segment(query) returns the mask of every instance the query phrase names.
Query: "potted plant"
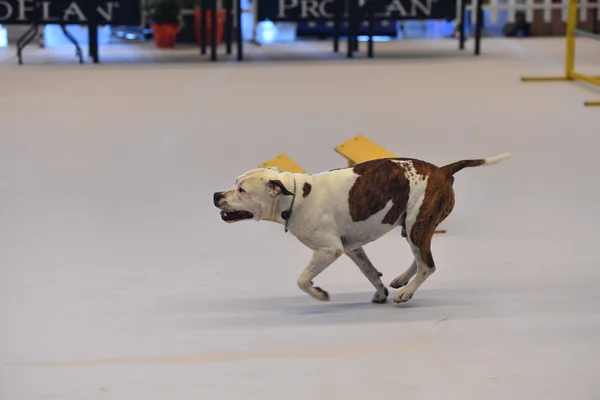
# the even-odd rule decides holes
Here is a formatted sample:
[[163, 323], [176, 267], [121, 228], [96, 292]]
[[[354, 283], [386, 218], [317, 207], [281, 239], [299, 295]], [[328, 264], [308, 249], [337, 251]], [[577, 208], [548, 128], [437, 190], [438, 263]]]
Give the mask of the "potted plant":
[[157, 47], [164, 48], [170, 48], [174, 46], [177, 34], [179, 33], [180, 27], [180, 22], [181, 0], [150, 0], [148, 7], [152, 24], [152, 28], [154, 37], [154, 41]]

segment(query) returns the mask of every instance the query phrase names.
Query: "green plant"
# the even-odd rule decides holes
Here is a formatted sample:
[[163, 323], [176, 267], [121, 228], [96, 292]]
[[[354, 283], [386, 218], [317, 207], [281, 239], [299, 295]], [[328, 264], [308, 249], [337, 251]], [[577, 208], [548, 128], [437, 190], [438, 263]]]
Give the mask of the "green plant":
[[147, 7], [148, 10], [153, 23], [160, 24], [179, 24], [179, 18], [181, 7], [182, 0], [150, 0]]

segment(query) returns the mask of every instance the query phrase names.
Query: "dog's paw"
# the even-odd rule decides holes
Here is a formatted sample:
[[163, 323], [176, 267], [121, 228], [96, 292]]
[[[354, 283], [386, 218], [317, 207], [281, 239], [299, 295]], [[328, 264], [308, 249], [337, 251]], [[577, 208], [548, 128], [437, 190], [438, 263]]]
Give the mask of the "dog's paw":
[[414, 293], [406, 290], [406, 288], [398, 293], [394, 299], [394, 302], [397, 303], [402, 303], [406, 302], [411, 299]]
[[319, 287], [313, 287], [311, 291], [311, 296], [316, 299], [322, 301], [329, 301], [330, 299], [329, 293]]
[[395, 278], [390, 284], [389, 286], [395, 289], [397, 289], [405, 286], [409, 283], [410, 279], [402, 276]]
[[389, 292], [387, 288], [383, 288], [383, 291], [377, 291], [372, 298], [372, 302], [374, 303], [381, 304], [386, 302], [389, 294]]

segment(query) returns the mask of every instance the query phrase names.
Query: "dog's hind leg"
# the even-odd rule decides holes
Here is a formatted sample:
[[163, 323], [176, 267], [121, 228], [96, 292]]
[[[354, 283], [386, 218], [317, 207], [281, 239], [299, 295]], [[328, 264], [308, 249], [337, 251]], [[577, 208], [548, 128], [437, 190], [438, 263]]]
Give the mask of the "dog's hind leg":
[[[417, 270], [417, 263], [414, 259], [409, 268], [405, 272], [398, 276], [390, 283], [390, 287], [397, 289], [406, 286], [412, 277], [416, 274]], [[406, 211], [400, 218], [400, 226], [402, 229], [401, 235], [409, 241], [406, 228]]]
[[[408, 240], [415, 259], [413, 265], [416, 264], [416, 272], [413, 279], [397, 294], [394, 300], [397, 303], [405, 302], [411, 299], [414, 294], [429, 276], [435, 272], [436, 268], [431, 251], [431, 242], [437, 225], [449, 215], [454, 206], [454, 197], [451, 185], [446, 190], [438, 189], [432, 193], [427, 192], [421, 206], [410, 211], [407, 217], [407, 222]], [[405, 281], [400, 278], [397, 283], [402, 283]], [[412, 265], [407, 272], [411, 272]], [[398, 277], [403, 278], [406, 273]]]
[[358, 267], [365, 276], [377, 290], [372, 298], [372, 302], [377, 303], [386, 303], [389, 292], [382, 282], [380, 278], [382, 275], [373, 265], [366, 254], [363, 248], [360, 247], [356, 249], [348, 251], [346, 254]]
[[396, 296], [394, 300], [397, 303], [405, 302], [411, 299], [414, 294], [417, 290], [428, 277], [435, 272], [436, 267], [433, 258], [430, 247], [433, 230], [429, 229], [423, 236], [418, 235], [413, 232], [409, 233], [409, 241], [411, 249], [415, 257], [416, 273], [414, 277]]
[[397, 289], [407, 285], [411, 278], [416, 274], [417, 270], [417, 263], [416, 258], [409, 268], [405, 272], [398, 276], [390, 282], [390, 287]]

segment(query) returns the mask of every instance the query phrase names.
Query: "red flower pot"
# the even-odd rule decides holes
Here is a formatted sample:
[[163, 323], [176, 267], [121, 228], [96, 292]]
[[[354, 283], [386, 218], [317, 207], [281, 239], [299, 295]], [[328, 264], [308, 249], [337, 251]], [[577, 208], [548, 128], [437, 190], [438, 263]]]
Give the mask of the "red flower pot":
[[175, 46], [176, 37], [180, 30], [179, 26], [174, 24], [159, 24], [153, 23], [152, 25], [153, 35], [154, 41], [157, 47], [162, 48], [171, 48]]
[[[218, 46], [223, 41], [224, 27], [226, 16], [225, 11], [221, 10], [217, 10], [216, 42]], [[194, 9], [195, 25], [195, 30], [197, 43], [200, 44], [201, 43], [202, 27], [202, 12], [198, 9]], [[211, 42], [212, 18], [212, 12], [208, 9], [206, 12], [206, 42], [209, 46]]]

